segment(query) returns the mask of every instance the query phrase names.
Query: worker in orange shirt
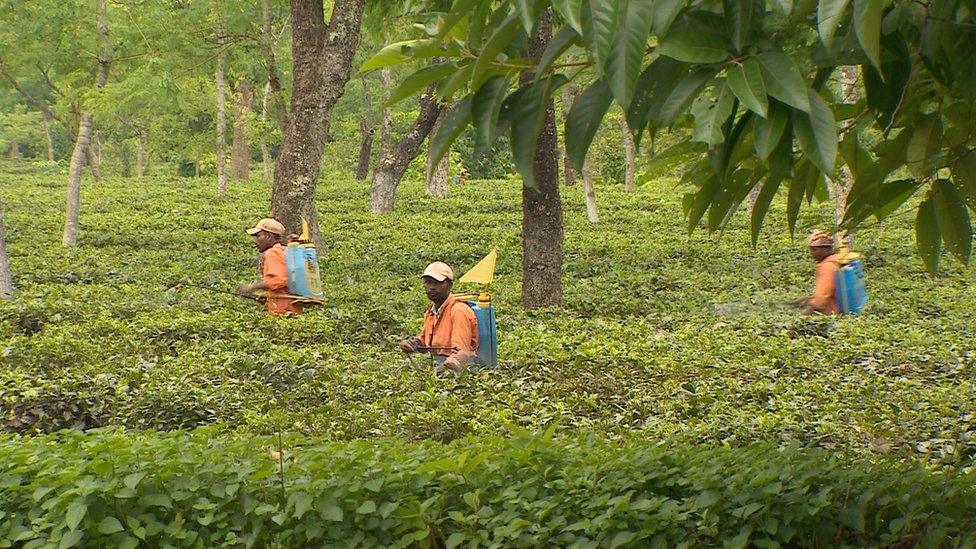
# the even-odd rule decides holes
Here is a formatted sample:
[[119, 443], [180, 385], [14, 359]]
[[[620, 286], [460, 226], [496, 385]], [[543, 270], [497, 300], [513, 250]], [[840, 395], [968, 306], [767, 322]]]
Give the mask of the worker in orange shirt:
[[422, 330], [419, 335], [401, 341], [400, 348], [406, 353], [431, 352], [435, 360], [435, 374], [443, 374], [447, 369], [459, 374], [475, 356], [478, 346], [478, 332], [475, 314], [467, 304], [456, 299], [451, 293], [454, 277], [453, 269], [445, 263], [438, 261], [428, 265], [421, 276], [426, 294], [432, 303], [425, 313]]
[[[237, 288], [237, 292], [243, 296], [261, 290], [271, 293], [288, 294], [288, 281], [284, 247], [281, 241], [286, 232], [285, 227], [278, 221], [272, 218], [263, 218], [253, 228], [246, 230], [253, 238], [254, 245], [263, 256], [262, 281], [254, 283], [241, 283]], [[292, 299], [279, 297], [267, 297], [267, 312], [272, 315], [282, 315], [287, 313], [300, 314], [302, 309]]]
[[837, 255], [833, 253], [834, 238], [825, 231], [818, 229], [812, 232], [808, 239], [808, 245], [811, 256], [816, 265], [816, 271], [813, 295], [797, 299], [790, 303], [794, 306], [804, 310], [804, 314], [812, 314], [816, 312], [823, 314], [837, 314], [841, 311], [835, 295], [837, 274], [839, 267]]

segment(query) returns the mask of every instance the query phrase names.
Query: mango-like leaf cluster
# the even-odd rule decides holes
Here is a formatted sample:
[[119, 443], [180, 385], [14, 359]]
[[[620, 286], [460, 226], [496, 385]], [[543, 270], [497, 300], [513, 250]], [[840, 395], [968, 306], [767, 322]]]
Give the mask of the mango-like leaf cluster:
[[[696, 147], [673, 156], [674, 161], [700, 160], [686, 173], [685, 182], [697, 188], [684, 201], [689, 233], [704, 221], [710, 231], [723, 230], [747, 195], [758, 192], [752, 212], [753, 243], [757, 240], [772, 198], [780, 188], [787, 189], [789, 206], [788, 226], [792, 234], [803, 201], [829, 198], [827, 183], [848, 171], [853, 182], [839, 228], [852, 230], [872, 217], [882, 221], [918, 192], [928, 193], [917, 215], [918, 250], [930, 272], [936, 273], [942, 244], [966, 265], [973, 249], [970, 210], [976, 209], [976, 61], [971, 54], [976, 41], [973, 7], [962, 0], [936, 0], [924, 4], [900, 0], [825, 0], [810, 2], [743, 0], [510, 0], [497, 2], [455, 1], [428, 37], [387, 46], [362, 66], [363, 70], [440, 56], [449, 59], [448, 66], [426, 66], [406, 79], [392, 96], [400, 100], [437, 81], [443, 100], [467, 93], [452, 109], [452, 115], [435, 138], [434, 153], [442, 155], [465, 126], [474, 125], [482, 152], [503, 132], [509, 132], [517, 167], [528, 186], [533, 184], [531, 159], [543, 115], [555, 90], [572, 79], [589, 84], [565, 118], [565, 141], [570, 160], [579, 168], [612, 103], [622, 108], [639, 144], [642, 135], [687, 125]], [[527, 58], [525, 47], [547, 9], [556, 21], [551, 41], [540, 59]], [[859, 99], [846, 102], [837, 81], [839, 67], [857, 67], [863, 83], [846, 83], [863, 91]], [[536, 77], [518, 86], [515, 75], [528, 70]]]

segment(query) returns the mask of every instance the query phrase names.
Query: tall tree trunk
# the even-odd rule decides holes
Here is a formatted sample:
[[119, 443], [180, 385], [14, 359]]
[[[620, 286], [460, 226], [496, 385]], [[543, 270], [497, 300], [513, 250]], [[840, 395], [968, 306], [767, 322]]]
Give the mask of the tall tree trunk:
[[10, 146], [8, 158], [13, 161], [18, 161], [22, 160], [22, 154], [20, 148], [20, 141], [13, 141]]
[[223, 67], [225, 56], [223, 49], [218, 55], [215, 74], [216, 96], [216, 160], [217, 182], [218, 194], [225, 195], [227, 188], [226, 159], [226, 126], [225, 105], [224, 76]]
[[[261, 144], [263, 177], [266, 181], [270, 181], [272, 177], [272, 169], [271, 165], [272, 161], [269, 146], [265, 137], [266, 136], [262, 136]], [[269, 97], [271, 93], [271, 84], [270, 79], [265, 83], [262, 101], [262, 109], [261, 118], [262, 122], [266, 122], [268, 118], [268, 113]], [[268, 0], [263, 0], [266, 7]]]
[[[839, 178], [826, 178], [835, 204], [834, 212], [836, 232], [835, 237], [836, 242], [843, 242], [848, 246], [853, 246], [853, 238], [851, 234], [839, 228], [846, 214], [848, 194], [853, 184], [853, 175], [849, 167], [845, 164], [841, 169]], [[860, 100], [860, 91], [857, 85], [858, 81], [858, 67], [854, 65], [840, 66], [842, 99], [844, 103], [853, 104]], [[858, 131], [854, 125], [842, 128], [842, 133], [849, 131]]]
[[[96, 150], [92, 145], [91, 135], [89, 134], [88, 145], [84, 153], [83, 166], [87, 163], [93, 178], [96, 182], [101, 180], [100, 161]], [[79, 126], [81, 123], [81, 115], [79, 118]]]
[[289, 231], [297, 232], [302, 218], [307, 219], [311, 227], [313, 242], [320, 247], [321, 243], [314, 203], [314, 197], [332, 110], [342, 93], [350, 75], [353, 60], [358, 43], [364, 5], [364, 0], [334, 0], [331, 21], [326, 25], [324, 21], [323, 0], [291, 0], [293, 71], [293, 84], [291, 113], [275, 168], [271, 205], [272, 216], [282, 222]]
[[374, 127], [373, 129], [367, 120], [360, 120], [359, 125], [361, 136], [361, 143], [355, 177], [360, 181], [365, 180], [368, 174], [369, 165], [374, 137]]
[[[92, 117], [90, 111], [82, 110], [76, 140], [71, 159], [69, 170], [68, 186], [65, 223], [62, 238], [63, 246], [75, 246], [77, 242], [78, 224], [80, 205], [80, 192], [81, 176], [85, 155], [91, 153]], [[106, 4], [108, 0], [96, 0], [97, 30], [101, 44], [101, 51], [98, 61], [98, 69], [96, 79], [96, 90], [103, 89], [107, 81], [112, 50], [108, 35], [108, 24]]]
[[[562, 301], [561, 272], [563, 232], [563, 219], [559, 191], [558, 164], [556, 154], [557, 142], [553, 104], [551, 99], [547, 106], [545, 122], [538, 137], [533, 167], [536, 189], [523, 185], [523, 218], [522, 223], [523, 245], [523, 270], [522, 305], [527, 309], [560, 305]], [[542, 14], [528, 48], [529, 58], [539, 60], [551, 37], [552, 28], [551, 13], [548, 9]], [[520, 75], [520, 80], [523, 85], [532, 81], [536, 75], [529, 71], [523, 71]]]
[[599, 221], [595, 192], [589, 155], [585, 157], [582, 173], [582, 178], [584, 182], [584, 195], [588, 220], [592, 223], [598, 223]]
[[136, 177], [140, 178], [144, 177], [147, 158], [146, 154], [146, 150], [148, 139], [148, 129], [144, 127], [139, 128], [139, 133], [137, 146], [136, 165]]
[[51, 123], [51, 119], [47, 112], [43, 113], [48, 156], [48, 161], [54, 162], [55, 160], [54, 142], [50, 127]]
[[[270, 94], [274, 107], [277, 124], [283, 135], [288, 126], [288, 110], [281, 87], [280, 78], [274, 51], [274, 42], [271, 29], [271, 20], [269, 0], [262, 0], [262, 45], [265, 51], [266, 68], [268, 75], [266, 93]], [[270, 174], [266, 174], [265, 179], [271, 179]]]
[[[567, 117], [568, 113], [580, 92], [579, 86], [574, 83], [569, 83], [562, 87], [562, 103], [563, 121]], [[562, 152], [562, 156], [564, 171], [564, 185], [571, 186], [575, 185], [577, 177], [576, 170], [569, 159], [568, 150], [564, 146]]]
[[6, 251], [5, 238], [5, 223], [2, 205], [0, 205], [0, 299], [7, 300], [14, 298], [14, 290], [11, 271]]
[[249, 177], [250, 165], [250, 150], [248, 145], [246, 116], [248, 110], [253, 109], [253, 93], [249, 84], [243, 79], [239, 79], [235, 87], [233, 113], [234, 117], [231, 156], [231, 178], [237, 180], [245, 180]]
[[371, 188], [370, 211], [374, 213], [387, 213], [393, 211], [394, 207], [396, 189], [408, 165], [418, 154], [424, 141], [430, 133], [441, 111], [436, 99], [434, 86], [429, 86], [420, 99], [420, 113], [412, 126], [400, 140], [392, 152], [381, 158], [374, 170]]
[[[383, 110], [381, 116], [381, 138], [380, 159], [390, 154], [392, 146], [392, 112], [390, 107], [386, 106]], [[384, 90], [391, 91], [391, 76], [389, 68], [383, 67], [379, 72], [380, 81]]]
[[630, 192], [635, 191], [635, 148], [633, 135], [625, 116], [621, 118], [621, 126], [623, 137], [623, 142], [625, 153], [625, 191]]
[[[429, 141], [428, 143], [425, 176], [425, 190], [427, 195], [440, 198], [444, 198], [448, 196], [449, 189], [448, 185], [449, 169], [449, 154], [445, 154], [439, 163], [435, 167], [432, 162], [433, 158], [430, 152]], [[431, 135], [436, 134], [444, 117], [444, 111], [442, 111], [438, 117], [431, 131]]]

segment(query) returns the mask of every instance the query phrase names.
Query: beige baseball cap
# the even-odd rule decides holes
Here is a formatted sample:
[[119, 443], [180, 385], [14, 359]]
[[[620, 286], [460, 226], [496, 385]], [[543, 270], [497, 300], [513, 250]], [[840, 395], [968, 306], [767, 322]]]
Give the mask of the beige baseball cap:
[[454, 280], [454, 274], [452, 268], [444, 262], [436, 261], [428, 265], [424, 271], [421, 277], [430, 277], [439, 282], [441, 282], [447, 279]]
[[262, 231], [264, 231], [281, 236], [286, 232], [285, 228], [278, 220], [271, 218], [263, 218], [252, 228], [247, 230], [248, 234], [253, 236]]

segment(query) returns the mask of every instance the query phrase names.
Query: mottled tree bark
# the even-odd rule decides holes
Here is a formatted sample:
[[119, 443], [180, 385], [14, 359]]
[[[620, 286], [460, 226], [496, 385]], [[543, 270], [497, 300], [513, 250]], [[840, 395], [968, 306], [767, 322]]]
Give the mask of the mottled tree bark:
[[[82, 110], [76, 139], [69, 167], [68, 189], [66, 203], [66, 216], [62, 239], [63, 246], [76, 246], [77, 240], [80, 205], [80, 194], [81, 174], [85, 161], [85, 157], [91, 153], [90, 143], [92, 132], [92, 115], [90, 111]], [[96, 89], [101, 90], [107, 82], [112, 49], [108, 34], [108, 24], [106, 4], [107, 0], [96, 0], [97, 28], [101, 45], [101, 52], [98, 59], [98, 67], [96, 79]]]
[[[262, 136], [261, 143], [263, 179], [270, 181], [272, 177], [272, 161], [269, 146], [267, 142], [266, 136]], [[270, 80], [265, 83], [263, 95], [261, 118], [262, 122], [266, 122], [268, 118], [269, 106], [269, 97], [271, 93], [271, 85]], [[267, 0], [264, 0], [266, 5]]]
[[588, 154], [584, 160], [584, 165], [582, 171], [582, 178], [584, 182], [584, 196], [588, 220], [592, 223], [599, 223], [599, 216], [597, 206], [591, 166]]
[[[573, 83], [570, 83], [563, 86], [562, 91], [562, 110], [564, 122], [576, 98], [580, 94], [579, 86]], [[564, 146], [562, 152], [562, 156], [564, 171], [564, 184], [568, 186], [572, 186], [576, 184], [577, 175], [576, 170], [569, 159], [568, 150]]]
[[[430, 152], [430, 147], [428, 142], [425, 176], [425, 191], [428, 196], [443, 198], [447, 197], [449, 192], [448, 180], [449, 174], [449, 154], [445, 154], [439, 163], [435, 167], [432, 163], [433, 158]], [[435, 135], [439, 128], [444, 117], [444, 111], [442, 111], [438, 117], [431, 131], [431, 135]]]
[[[288, 125], [288, 108], [281, 88], [280, 79], [274, 48], [274, 42], [271, 27], [271, 20], [269, 0], [262, 0], [262, 45], [265, 51], [266, 67], [268, 78], [266, 89], [266, 98], [268, 94], [274, 106], [276, 121], [283, 135]], [[266, 174], [264, 178], [271, 179], [270, 174]]]
[[239, 79], [235, 87], [233, 110], [234, 120], [231, 153], [231, 178], [235, 180], [245, 180], [249, 177], [250, 165], [250, 149], [248, 144], [247, 127], [247, 112], [253, 108], [253, 91], [245, 79]]
[[[853, 174], [846, 164], [841, 167], [839, 177], [828, 177], [827, 181], [834, 201], [834, 212], [836, 232], [835, 239], [838, 243], [843, 242], [848, 246], [853, 246], [853, 238], [851, 234], [839, 228], [846, 214], [847, 206], [847, 198], [853, 183]], [[857, 85], [858, 81], [858, 67], [854, 65], [840, 66], [842, 98], [844, 103], [855, 103], [860, 100], [860, 91]], [[848, 131], [856, 131], [855, 126], [851, 125], [840, 130], [842, 134]]]
[[359, 125], [361, 136], [361, 143], [357, 166], [355, 175], [356, 179], [361, 181], [366, 179], [368, 173], [373, 141], [374, 141], [374, 130], [367, 120], [360, 120]]
[[227, 188], [226, 159], [226, 127], [224, 79], [223, 67], [225, 56], [223, 49], [218, 55], [217, 62], [217, 67], [215, 72], [216, 98], [216, 157], [217, 187], [219, 195], [225, 195]]
[[342, 93], [350, 75], [352, 64], [358, 43], [364, 5], [364, 0], [335, 0], [331, 20], [327, 25], [324, 20], [323, 0], [291, 0], [293, 71], [293, 84], [291, 113], [275, 168], [271, 205], [272, 216], [281, 221], [290, 232], [298, 232], [303, 217], [309, 221], [314, 243], [320, 247], [321, 242], [314, 203], [314, 197], [332, 110]]
[[50, 125], [51, 119], [47, 112], [43, 112], [43, 116], [44, 120], [46, 141], [47, 144], [48, 160], [54, 163], [55, 159], [54, 143]]
[[409, 163], [418, 155], [424, 141], [430, 133], [441, 111], [436, 99], [434, 87], [430, 85], [420, 99], [420, 113], [412, 126], [401, 138], [392, 152], [381, 158], [374, 170], [371, 188], [370, 209], [371, 213], [388, 213], [394, 210], [396, 189]]
[[144, 176], [147, 162], [147, 155], [146, 150], [148, 139], [148, 129], [142, 126], [139, 131], [136, 160], [136, 177], [141, 178]]
[[[392, 147], [392, 112], [390, 107], [386, 105], [381, 114], [381, 140], [380, 157], [382, 158], [390, 154]], [[383, 67], [379, 72], [379, 76], [383, 89], [389, 92], [391, 89], [391, 76], [389, 68]]]
[[636, 190], [635, 181], [635, 148], [633, 135], [625, 116], [621, 118], [621, 125], [623, 142], [625, 153], [625, 191], [632, 192]]
[[14, 298], [14, 289], [11, 272], [5, 245], [5, 223], [2, 205], [0, 205], [0, 299], [8, 300]]
[[[553, 105], [551, 99], [547, 106], [545, 121], [538, 137], [533, 169], [536, 188], [523, 185], [523, 219], [522, 224], [523, 246], [523, 269], [522, 306], [528, 309], [561, 305], [562, 300], [561, 273], [563, 233], [563, 219], [559, 193], [558, 160], [556, 154], [557, 140]], [[552, 27], [551, 14], [548, 9], [541, 17], [528, 47], [528, 57], [539, 60], [551, 37]], [[520, 83], [525, 84], [532, 81], [535, 75], [530, 70], [520, 73]]]

